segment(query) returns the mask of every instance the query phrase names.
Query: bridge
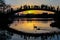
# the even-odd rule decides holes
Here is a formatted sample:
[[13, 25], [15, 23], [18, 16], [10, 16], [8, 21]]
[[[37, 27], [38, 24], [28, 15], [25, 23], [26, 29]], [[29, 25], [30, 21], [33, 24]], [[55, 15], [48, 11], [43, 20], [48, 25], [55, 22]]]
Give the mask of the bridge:
[[47, 11], [56, 12], [60, 9], [59, 8], [51, 7], [43, 5], [39, 6], [34, 5], [36, 6], [29, 6], [25, 5], [23, 6], [22, 6], [15, 11], [15, 13], [23, 11], [32, 10], [42, 10]]
[[[47, 13], [46, 14], [39, 15], [40, 17], [46, 15], [46, 17], [50, 16], [50, 17], [53, 17], [57, 15], [60, 13], [60, 11], [58, 7], [56, 8], [55, 7], [50, 7], [45, 5], [37, 6], [35, 5], [35, 6], [27, 6], [27, 5], [22, 6], [20, 8], [17, 8], [17, 10], [14, 10], [11, 8], [11, 11], [9, 11], [6, 13], [6, 16], [13, 17], [13, 16], [15, 17], [14, 14], [19, 12], [28, 11], [28, 10], [43, 10], [43, 11], [50, 11], [50, 12], [54, 12], [54, 14], [56, 14], [56, 15], [53, 15], [51, 14], [51, 15], [48, 15]], [[38, 15], [30, 15], [30, 16], [34, 16], [34, 17]], [[27, 17], [28, 15], [22, 17]], [[47, 14], [47, 15], [46, 14]], [[52, 15], [52, 16], [51, 16]], [[17, 16], [16, 16], [17, 17]], [[20, 17], [21, 17], [21, 16]]]
[[[17, 10], [13, 10], [13, 8], [11, 8], [11, 11], [9, 10], [6, 13], [5, 12], [3, 13], [5, 16], [3, 16], [7, 18], [7, 17], [12, 17], [12, 18], [15, 17], [15, 15], [13, 14], [18, 13], [18, 12], [27, 11], [27, 10], [43, 10], [43, 11], [50, 11], [50, 12], [54, 12], [54, 15], [52, 15], [51, 17], [55, 17], [55, 16], [57, 17], [58, 16], [59, 16], [59, 13], [60, 13], [59, 7], [56, 8], [52, 6], [42, 5], [41, 6], [34, 5], [34, 6], [29, 6], [29, 5], [28, 6], [26, 5], [20, 7], [20, 8], [17, 8]], [[49, 15], [47, 13], [46, 14], [39, 15], [41, 17], [42, 15], [48, 17]], [[35, 15], [30, 15], [35, 17]], [[56, 16], [56, 15], [58, 15]], [[47, 14], [47, 15], [46, 14]], [[37, 15], [36, 15], [37, 16]], [[16, 16], [17, 17], [17, 16]]]
[[[33, 7], [33, 8], [30, 8], [30, 7], [28, 8], [27, 7], [26, 8], [24, 7], [23, 9], [22, 8], [19, 8], [20, 9], [14, 10], [11, 8], [11, 11], [8, 12], [6, 14], [5, 13], [1, 15], [0, 16], [1, 19], [0, 19], [0, 24], [2, 28], [2, 26], [6, 28], [8, 28], [8, 24], [11, 24], [13, 22], [15, 17], [18, 17], [14, 15], [15, 13], [22, 12], [22, 11], [27, 11], [27, 10], [44, 10], [44, 11], [51, 11], [51, 12], [54, 12], [55, 14], [51, 16], [54, 16], [55, 22], [57, 20], [58, 21], [57, 24], [60, 22], [59, 18], [58, 17], [60, 17], [59, 15], [60, 15], [59, 13], [60, 13], [60, 10], [58, 10], [58, 7], [56, 11], [55, 8], [52, 7], [46, 7], [44, 6], [44, 7]], [[35, 16], [35, 15], [32, 15], [32, 16]], [[39, 15], [41, 17], [41, 15]], [[43, 14], [42, 15], [44, 16]], [[49, 15], [46, 15], [49, 16]], [[28, 17], [28, 15], [27, 16]], [[59, 20], [59, 21], [58, 20]]]
[[60, 11], [60, 8], [58, 7], [56, 8], [53, 6], [41, 5], [42, 6], [32, 5], [34, 6], [27, 5], [29, 6], [25, 5], [23, 6], [19, 6], [21, 7], [16, 9], [18, 10], [13, 10], [13, 9], [12, 7], [10, 12], [7, 13], [10, 13], [14, 11], [14, 13], [21, 12], [22, 11], [33, 10], [41, 10], [54, 12]]

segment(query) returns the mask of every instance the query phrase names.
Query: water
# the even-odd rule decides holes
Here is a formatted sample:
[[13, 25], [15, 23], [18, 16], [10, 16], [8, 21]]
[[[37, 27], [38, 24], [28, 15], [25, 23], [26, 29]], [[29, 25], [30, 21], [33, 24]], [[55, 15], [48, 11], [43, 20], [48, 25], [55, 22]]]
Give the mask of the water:
[[[55, 32], [59, 32], [60, 29], [59, 29], [55, 27], [52, 27], [49, 25], [55, 21], [51, 18], [50, 18], [46, 19], [48, 18], [40, 20], [42, 19], [40, 18], [17, 18], [19, 19], [15, 19], [12, 24], [9, 25], [9, 27], [18, 31], [22, 31], [28, 33], [45, 33], [49, 32], [47, 33]], [[1, 28], [0, 33], [0, 40], [60, 40], [60, 34], [58, 33], [54, 34], [56, 33], [50, 34], [44, 34], [46, 35], [42, 34], [37, 36], [33, 35], [27, 35], [29, 34], [24, 35], [26, 34], [20, 34], [22, 33], [19, 34], [12, 31], [6, 30], [2, 30]], [[37, 30], [37, 28], [41, 28], [39, 29], [41, 30]], [[36, 26], [38, 27], [36, 28], [33, 27]], [[24, 19], [24, 20], [23, 21], [23, 19]], [[18, 21], [17, 22], [17, 20], [18, 20]], [[46, 21], [43, 21], [44, 20]]]
[[19, 34], [15, 34], [15, 33], [4, 30], [2, 31], [0, 31], [0, 40], [60, 40], [60, 34], [57, 34], [47, 35], [35, 36], [23, 35]]
[[[12, 22], [14, 23], [11, 23], [9, 27], [14, 29], [18, 31], [21, 31], [29, 33], [48, 33], [46, 32], [50, 33], [48, 32], [54, 32], [59, 31], [59, 29], [54, 27], [55, 28], [53, 28], [49, 25], [55, 21], [51, 18], [47, 18], [49, 19], [45, 18], [44, 19], [42, 18], [19, 18], [17, 19], [16, 19]], [[44, 20], [45, 20], [45, 21], [44, 22]]]

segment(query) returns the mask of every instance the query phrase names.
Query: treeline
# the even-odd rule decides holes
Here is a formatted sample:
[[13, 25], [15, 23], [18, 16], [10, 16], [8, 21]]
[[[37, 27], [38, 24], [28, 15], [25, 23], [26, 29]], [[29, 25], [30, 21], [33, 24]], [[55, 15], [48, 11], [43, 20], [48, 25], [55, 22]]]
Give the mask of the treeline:
[[60, 9], [58, 5], [56, 9], [54, 6], [50, 6], [42, 4], [41, 6], [35, 5], [29, 6], [31, 5], [26, 5], [22, 6], [19, 8], [16, 9], [19, 10], [23, 10], [21, 9], [26, 10], [24, 9], [29, 10], [33, 10], [31, 9], [38, 10], [42, 10], [53, 11], [60, 11]]

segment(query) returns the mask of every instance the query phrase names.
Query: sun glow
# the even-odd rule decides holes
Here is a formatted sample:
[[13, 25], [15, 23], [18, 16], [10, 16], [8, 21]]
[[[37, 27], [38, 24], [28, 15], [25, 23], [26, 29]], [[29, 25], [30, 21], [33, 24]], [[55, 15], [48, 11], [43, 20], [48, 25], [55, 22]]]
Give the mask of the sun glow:
[[[25, 10], [27, 11], [22, 11], [22, 14], [42, 14], [43, 13], [54, 14], [54, 12], [42, 10]], [[20, 13], [21, 13], [21, 12], [20, 11]]]

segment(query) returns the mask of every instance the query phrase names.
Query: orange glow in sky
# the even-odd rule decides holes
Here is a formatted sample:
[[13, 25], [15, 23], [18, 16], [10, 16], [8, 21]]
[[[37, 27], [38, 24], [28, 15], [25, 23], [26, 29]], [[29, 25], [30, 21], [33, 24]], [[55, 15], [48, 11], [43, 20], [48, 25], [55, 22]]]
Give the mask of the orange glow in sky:
[[[54, 12], [47, 11], [41, 10], [28, 10], [26, 11], [22, 11], [22, 14], [42, 14], [43, 12], [46, 13], [50, 14], [54, 14]], [[20, 13], [21, 13], [21, 12], [20, 11]]]

